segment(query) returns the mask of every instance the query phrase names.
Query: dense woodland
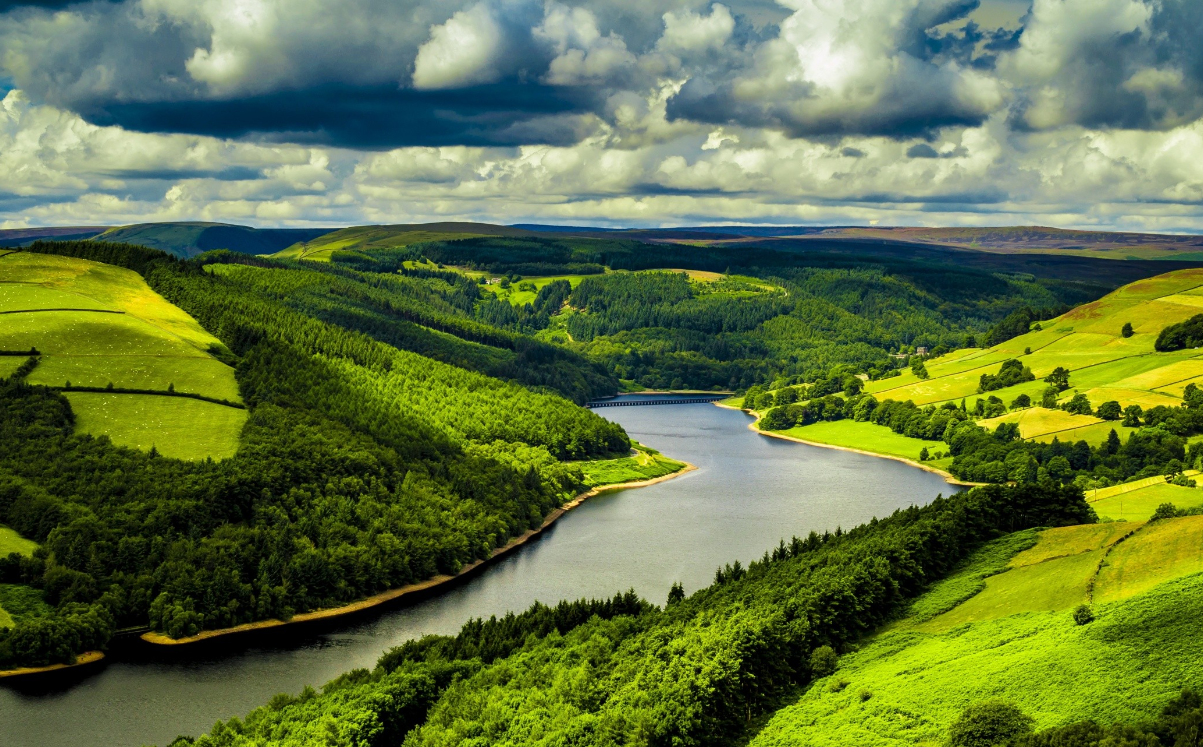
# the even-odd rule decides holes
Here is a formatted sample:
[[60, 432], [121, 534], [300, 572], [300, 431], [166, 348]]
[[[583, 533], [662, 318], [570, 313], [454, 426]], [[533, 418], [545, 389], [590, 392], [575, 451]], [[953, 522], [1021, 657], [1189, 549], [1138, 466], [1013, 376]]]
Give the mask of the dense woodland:
[[[562, 398], [389, 346], [389, 319], [404, 325], [410, 299], [394, 294], [405, 310], [390, 315], [370, 284], [333, 272], [178, 261], [150, 249], [82, 242], [38, 245], [30, 249], [125, 265], [142, 273], [154, 289], [189, 312], [226, 344], [212, 352], [236, 366], [238, 385], [251, 413], [236, 457], [219, 462], [183, 462], [112, 445], [107, 439], [74, 434], [72, 410], [61, 394], [22, 382], [27, 366], [0, 384], [0, 521], [43, 545], [31, 560], [12, 555], [0, 561], [0, 581], [41, 588], [54, 613], [21, 620], [15, 628], [0, 631], [0, 667], [70, 661], [74, 653], [101, 646], [120, 627], [146, 625], [175, 636], [342, 603], [462, 567], [540, 523], [545, 514], [581, 489], [581, 472], [562, 460], [627, 452], [630, 443], [621, 428]], [[573, 354], [548, 349], [544, 374], [568, 388], [602, 378]], [[349, 298], [345, 318], [332, 311], [340, 297]], [[443, 310], [432, 300], [428, 314]]]
[[[425, 243], [397, 249], [334, 253], [334, 264], [363, 271], [431, 274], [430, 270], [406, 270], [405, 263], [424, 258], [444, 266], [481, 270], [519, 282], [523, 276], [561, 274], [586, 275], [577, 288], [517, 309], [486, 294], [476, 303], [476, 319], [508, 329], [558, 340], [563, 348], [581, 353], [615, 378], [650, 388], [740, 389], [784, 375], [812, 374], [842, 363], [884, 370], [891, 367], [890, 353], [919, 346], [961, 347], [971, 335], [1003, 339], [1026, 318], [1047, 318], [1066, 306], [1094, 300], [1115, 286], [1104, 280], [1081, 281], [969, 268], [953, 262], [920, 262], [893, 256], [861, 256], [825, 251], [791, 252], [752, 247], [690, 247], [576, 237], [537, 239], [474, 238]], [[693, 281], [666, 273], [632, 275], [605, 270], [646, 270], [676, 268], [727, 274], [721, 282]]]
[[658, 609], [623, 595], [609, 601], [542, 607], [503, 620], [471, 621], [457, 637], [429, 637], [385, 653], [376, 669], [350, 672], [317, 692], [281, 697], [243, 719], [222, 723], [194, 744], [227, 746], [257, 744], [270, 737], [277, 744], [389, 745], [415, 745], [644, 744], [720, 745], [738, 739], [754, 720], [813, 677], [827, 675], [836, 656], [891, 615], [985, 540], [1031, 526], [1055, 526], [1093, 521], [1092, 514], [1076, 488], [1033, 486], [983, 488], [903, 511], [849, 531], [791, 539], [746, 568], [737, 563], [718, 570], [714, 584], [686, 598], [677, 591]]

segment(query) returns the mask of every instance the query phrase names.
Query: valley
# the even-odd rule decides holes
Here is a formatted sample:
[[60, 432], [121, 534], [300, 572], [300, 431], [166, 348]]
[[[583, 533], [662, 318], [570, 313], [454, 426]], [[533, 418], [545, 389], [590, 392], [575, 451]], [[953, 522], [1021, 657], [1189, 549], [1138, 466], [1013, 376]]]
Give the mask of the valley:
[[[149, 247], [93, 241], [35, 243], [0, 256], [4, 446], [1, 450], [0, 654], [9, 670], [94, 661], [95, 694], [37, 695], [10, 728], [18, 742], [46, 729], [46, 718], [168, 696], [199, 745], [308, 744], [331, 718], [348, 741], [373, 732], [414, 745], [460, 743], [483, 731], [491, 744], [528, 744], [531, 724], [545, 741], [598, 724], [626, 739], [763, 744], [938, 744], [975, 702], [1003, 696], [1043, 730], [1086, 719], [1141, 720], [1195, 681], [1179, 655], [1189, 614], [1178, 601], [1203, 570], [1203, 488], [1203, 371], [1190, 338], [1203, 272], [1182, 268], [1117, 286], [858, 256], [651, 244], [616, 237], [544, 236], [455, 225], [353, 229], [266, 256], [215, 250], [185, 260]], [[154, 676], [139, 658], [203, 643], [210, 688], [261, 662], [298, 661], [274, 677], [201, 700], [176, 669]], [[642, 390], [735, 393], [720, 405], [584, 409], [586, 401]], [[1153, 679], [1132, 679], [1146, 652], [1108, 643], [1136, 625], [1172, 660]], [[170, 739], [151, 714], [118, 720], [107, 738], [118, 744]], [[362, 631], [353, 661], [318, 653], [346, 629]], [[1033, 696], [1020, 683], [1052, 673], [1058, 686]], [[1101, 669], [1087, 652], [1107, 650], [1114, 666]], [[142, 643], [116, 645], [122, 627]], [[1095, 686], [1109, 697], [1078, 698]]]

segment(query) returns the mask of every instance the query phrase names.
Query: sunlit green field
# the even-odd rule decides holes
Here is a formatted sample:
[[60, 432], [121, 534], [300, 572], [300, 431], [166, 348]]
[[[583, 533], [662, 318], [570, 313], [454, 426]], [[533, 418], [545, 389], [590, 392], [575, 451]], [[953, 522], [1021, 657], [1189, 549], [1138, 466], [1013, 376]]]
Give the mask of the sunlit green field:
[[[880, 399], [911, 400], [920, 405], [967, 399], [970, 407], [977, 398], [978, 380], [983, 373], [996, 373], [1003, 360], [1015, 357], [1029, 367], [1038, 380], [1060, 365], [1071, 371], [1071, 390], [1060, 395], [1063, 400], [1082, 390], [1096, 403], [1109, 399], [1145, 407], [1174, 402], [1188, 382], [1203, 379], [1203, 361], [1195, 350], [1155, 354], [1152, 343], [1163, 328], [1203, 312], [1203, 270], [1192, 269], [1175, 272], [1127, 285], [1100, 300], [1081, 306], [1058, 318], [1040, 323], [1042, 327], [986, 350], [959, 351], [927, 363], [930, 378], [923, 382], [909, 372], [899, 377], [870, 383], [866, 389]], [[1037, 381], [992, 393], [1008, 404], [1019, 394], [1038, 395], [1044, 388], [1043, 382]], [[1126, 340], [1119, 333], [1126, 322], [1133, 324], [1135, 334]]]
[[[1044, 531], [1033, 548], [1028, 537], [1003, 538], [979, 550], [967, 563], [915, 602], [908, 618], [841, 658], [839, 671], [810, 685], [795, 701], [778, 711], [750, 742], [753, 747], [874, 745], [879, 746], [942, 745], [951, 722], [972, 703], [997, 698], [1013, 701], [1042, 729], [1081, 720], [1138, 722], [1151, 717], [1185, 687], [1203, 687], [1203, 671], [1197, 663], [1197, 621], [1203, 613], [1203, 564], [1200, 554], [1203, 516], [1145, 524], [1125, 522]], [[1096, 619], [1087, 625], [1075, 625], [1070, 610], [1086, 597], [1089, 580], [1109, 547], [1110, 551], [1095, 584], [1093, 610]], [[980, 586], [984, 574], [986, 588], [946, 613], [924, 622], [927, 608], [942, 609]]]
[[578, 463], [585, 477], [586, 484], [591, 487], [610, 485], [653, 479], [677, 472], [686, 467], [685, 463], [667, 458], [654, 449], [636, 444], [634, 455], [615, 459], [586, 461]]
[[229, 367], [212, 357], [190, 357], [130, 355], [106, 357], [100, 366], [93, 356], [44, 356], [40, 364], [27, 379], [32, 384], [60, 387], [67, 383], [79, 387], [104, 387], [111, 382], [117, 388], [165, 390], [171, 385], [178, 392], [194, 393], [235, 402], [240, 401], [237, 385], [230, 373]]
[[0, 379], [6, 378], [12, 375], [27, 359], [26, 357], [16, 356], [0, 356]]
[[[121, 268], [73, 258], [20, 252], [0, 257], [0, 312], [0, 350], [39, 350], [40, 363], [27, 378], [30, 383], [59, 388], [112, 386], [117, 389], [170, 390], [237, 402], [240, 396], [233, 370], [208, 352], [221, 343], [188, 315], [151, 290], [139, 275]], [[80, 432], [110, 436], [115, 443], [147, 449], [154, 445], [162, 454], [191, 459], [232, 456], [246, 415], [246, 411], [189, 399], [148, 395], [68, 393]], [[7, 376], [27, 359], [17, 356], [0, 356], [0, 376]]]
[[37, 543], [22, 537], [14, 530], [6, 526], [0, 525], [0, 557], [5, 557], [13, 552], [30, 557], [37, 546]]
[[[39, 601], [41, 596], [39, 591], [11, 584], [0, 584], [0, 628], [12, 627], [14, 623], [13, 614], [20, 616], [24, 609], [23, 600], [31, 595]], [[22, 537], [15, 531], [8, 527], [0, 525], [0, 557], [5, 557], [12, 553], [30, 556], [37, 547], [37, 543]]]
[[927, 448], [931, 452], [947, 449], [947, 445], [940, 442], [921, 440], [897, 434], [885, 426], [850, 420], [841, 420], [832, 422], [820, 422], [783, 431], [782, 434], [809, 441], [857, 449], [870, 452], [914, 460], [918, 461], [921, 449]]
[[307, 242], [292, 245], [271, 256], [316, 261], [329, 261], [331, 253], [338, 250], [371, 249], [382, 249], [402, 247], [416, 243], [446, 240], [450, 237], [458, 238], [473, 238], [481, 235], [469, 233], [453, 233], [423, 230], [412, 230], [404, 226], [364, 226], [337, 230]]
[[[1119, 520], [1145, 520], [1151, 517], [1157, 508], [1164, 503], [1169, 503], [1181, 509], [1194, 508], [1203, 505], [1203, 488], [1192, 488], [1168, 484], [1161, 475], [1133, 484], [1123, 484], [1088, 493], [1088, 501], [1100, 517]], [[1191, 472], [1195, 480], [1203, 481], [1197, 473]]]
[[235, 453], [242, 428], [247, 418], [247, 410], [186, 398], [152, 395], [69, 392], [65, 393], [77, 418], [76, 427], [78, 432], [107, 436], [117, 445], [147, 450], [153, 447], [164, 456], [182, 459], [227, 458]]
[[[502, 288], [500, 284], [481, 285], [481, 289], [492, 293], [502, 300], [506, 300], [516, 307], [535, 302], [539, 290], [557, 280], [567, 280], [574, 289], [587, 275], [559, 275], [553, 276], [523, 277], [520, 281], [511, 284], [509, 288]], [[527, 284], [533, 285], [534, 290], [520, 288]]]

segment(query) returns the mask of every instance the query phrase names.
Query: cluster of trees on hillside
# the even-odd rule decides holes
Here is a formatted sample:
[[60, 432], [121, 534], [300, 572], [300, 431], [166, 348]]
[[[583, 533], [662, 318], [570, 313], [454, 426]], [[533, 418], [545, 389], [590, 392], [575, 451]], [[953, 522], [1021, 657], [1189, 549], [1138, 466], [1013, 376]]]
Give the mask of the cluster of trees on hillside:
[[[999, 423], [991, 432], [974, 421], [1001, 416], [1009, 409], [996, 395], [977, 399], [973, 408], [967, 408], [965, 401], [923, 406], [887, 399], [883, 401], [860, 391], [859, 380], [834, 376], [811, 385], [791, 385], [792, 379], [778, 380], [775, 390], [754, 386], [745, 392], [744, 407], [762, 412], [759, 428], [777, 431], [818, 422], [848, 419], [882, 425], [901, 435], [945, 444], [953, 461], [948, 470], [958, 478], [978, 482], [1072, 482], [1091, 488], [1157, 475], [1176, 475], [1186, 468], [1203, 467], [1203, 444], [1187, 445], [1187, 437], [1203, 432], [1203, 390], [1193, 384], [1187, 385], [1181, 407], [1156, 406], [1146, 411], [1136, 404], [1123, 409], [1117, 401], [1103, 402], [1095, 409], [1081, 392], [1059, 406], [1073, 414], [1092, 415], [1139, 429], [1123, 441], [1113, 429], [1105, 443], [1093, 448], [1084, 441], [1069, 444], [1056, 438], [1050, 443], [1022, 440], [1016, 423]], [[1046, 378], [1053, 398], [1049, 407], [1058, 407], [1054, 394], [1068, 383], [1069, 372], [1060, 367]], [[1023, 394], [1010, 404], [1012, 408], [1030, 408], [1031, 400]], [[1020, 370], [1016, 360], [1003, 363], [1003, 372]], [[842, 396], [832, 393], [842, 384], [846, 386]], [[944, 448], [928, 452], [944, 456]]]
[[[362, 333], [388, 345], [492, 376], [552, 390], [578, 402], [614, 394], [618, 384], [602, 370], [573, 351], [537, 340], [522, 332], [545, 327], [549, 308], [567, 284], [557, 285], [537, 302], [541, 315], [529, 309], [517, 310], [488, 293], [482, 293], [477, 284], [460, 273], [435, 273], [429, 277], [364, 273], [329, 264], [271, 260], [226, 252], [211, 252], [200, 257], [197, 262], [254, 295], [280, 301], [282, 305], [313, 318]], [[542, 323], [528, 323], [531, 316], [542, 316]]]
[[1196, 348], [1203, 345], [1203, 313], [1192, 317], [1180, 323], [1169, 325], [1160, 332], [1155, 342], [1155, 349], [1160, 352], [1166, 352], [1190, 348]]
[[[224, 342], [250, 413], [236, 456], [223, 461], [184, 462], [114, 445], [107, 439], [74, 434], [73, 413], [63, 395], [12, 377], [0, 383], [0, 521], [42, 544], [31, 560], [13, 556], [0, 560], [0, 583], [22, 583], [41, 590], [54, 612], [0, 631], [0, 668], [68, 661], [82, 650], [103, 646], [115, 628], [146, 624], [173, 636], [330, 606], [458, 569], [541, 522], [546, 514], [582, 488], [581, 472], [560, 459], [627, 452], [630, 444], [622, 428], [560, 398], [398, 350], [365, 334], [301, 312], [305, 287], [332, 287], [295, 270], [242, 266], [220, 273], [134, 248], [92, 243], [38, 246], [36, 250], [140, 266], [151, 286], [190, 313]], [[279, 272], [279, 281], [260, 277]]]
[[1071, 309], [1068, 305], [1061, 304], [1053, 307], [1036, 310], [1026, 306], [1016, 309], [990, 328], [982, 338], [982, 347], [992, 347], [1029, 332], [1032, 328], [1033, 323], [1054, 318], [1063, 314]]
[[994, 391], [1027, 382], [1034, 381], [1035, 378], [1030, 369], [1022, 364], [1019, 360], [1011, 359], [1003, 362], [997, 374], [988, 374], [984, 373], [980, 376], [978, 392], [982, 393]]
[[1203, 701], [1197, 693], [1188, 689], [1165, 705], [1155, 719], [1137, 724], [1113, 723], [1105, 725], [1089, 720], [1059, 726], [1037, 732], [1033, 731], [1034, 719], [1021, 711], [1014, 703], [1000, 700], [986, 701], [969, 706], [949, 728], [948, 747], [1196, 747], [1203, 745]]
[[783, 694], [828, 671], [837, 656], [950, 569], [982, 541], [1020, 528], [1090, 522], [1093, 514], [1073, 487], [991, 486], [902, 511], [849, 531], [791, 539], [745, 568], [736, 562], [718, 571], [715, 584], [686, 598], [677, 588], [659, 610], [623, 601], [590, 618], [581, 611], [532, 610], [527, 638], [507, 631], [523, 629], [519, 615], [512, 624], [471, 622], [459, 636], [413, 643], [385, 655], [375, 671], [358, 670], [328, 684], [321, 694], [306, 691], [299, 699], [282, 696], [245, 718], [221, 724], [194, 744], [215, 747], [271, 738], [283, 746], [311, 743], [333, 718], [342, 726], [336, 744], [471, 744], [487, 735], [490, 743], [521, 743], [537, 732], [544, 741], [582, 745], [625, 743], [718, 745], [734, 741], [756, 717], [774, 708]]
[[[847, 363], [882, 372], [895, 370], [888, 353], [917, 346], [955, 348], [974, 336], [1001, 339], [1022, 326], [1025, 319], [1051, 316], [1071, 304], [1095, 299], [1107, 288], [879, 256], [861, 257], [818, 251], [802, 254], [754, 247], [695, 247], [576, 237], [481, 238], [427, 242], [402, 249], [358, 252], [371, 261], [335, 253], [334, 260], [367, 271], [403, 271], [403, 262], [420, 258], [507, 275], [556, 274], [592, 274], [575, 291], [570, 305], [582, 311], [564, 315], [564, 330], [571, 339], [566, 346], [601, 364], [610, 375], [651, 388], [740, 389], [778, 377]], [[660, 268], [681, 268], [748, 275], [765, 281], [759, 292], [699, 293], [700, 285], [672, 275], [602, 275], [603, 270], [645, 270]], [[476, 318], [510, 330], [530, 333], [547, 328], [555, 312], [532, 306], [512, 308], [487, 293], [478, 298]]]
[[1197, 407], [1179, 408], [1166, 420], [1131, 433], [1125, 441], [1113, 429], [1105, 442], [1095, 447], [1081, 440], [1072, 444], [1056, 439], [1049, 443], [1018, 439], [1018, 429], [1010, 424], [1001, 424], [992, 433], [972, 423], [963, 424], [948, 435], [949, 451], [955, 458], [948, 470], [961, 479], [990, 482], [1000, 482], [1010, 480], [1032, 482], [1048, 478], [1093, 488], [1158, 475], [1175, 475], [1196, 464], [1203, 453], [1203, 447], [1193, 444], [1187, 449], [1187, 436], [1203, 431], [1203, 412]]

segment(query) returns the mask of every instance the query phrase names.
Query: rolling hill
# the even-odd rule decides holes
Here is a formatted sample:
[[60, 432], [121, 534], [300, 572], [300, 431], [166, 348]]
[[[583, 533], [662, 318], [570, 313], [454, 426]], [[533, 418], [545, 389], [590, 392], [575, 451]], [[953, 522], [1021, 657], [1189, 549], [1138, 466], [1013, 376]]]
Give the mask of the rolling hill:
[[[998, 698], [1013, 702], [1042, 729], [1091, 718], [1101, 724], [1144, 722], [1184, 687], [1200, 688], [1203, 680], [1191, 654], [1203, 585], [1203, 515], [1147, 522], [1116, 522], [1020, 532], [986, 545], [914, 603], [904, 617], [841, 658], [838, 672], [814, 682], [795, 703], [778, 710], [750, 743], [751, 747], [776, 747], [872, 744], [884, 747], [943, 744], [949, 725], [972, 703]], [[1077, 625], [1071, 611], [1085, 603], [1094, 619]]]
[[226, 249], [240, 253], [258, 255], [272, 254], [292, 244], [311, 240], [328, 233], [334, 229], [262, 229], [229, 224], [196, 222], [138, 224], [112, 228], [93, 238], [102, 241], [135, 244], [161, 250], [181, 258], [189, 258], [210, 250]]
[[370, 226], [350, 227], [326, 233], [318, 237], [298, 240], [291, 245], [278, 251], [276, 257], [328, 262], [333, 251], [367, 251], [396, 248], [424, 242], [488, 236], [507, 237], [522, 237], [535, 236], [535, 232], [513, 227], [474, 223], [432, 223], [424, 224]]
[[115, 444], [159, 451], [166, 456], [184, 459], [224, 458], [233, 455], [245, 417], [232, 368], [216, 358], [225, 347], [188, 315], [151, 290], [140, 276], [129, 270], [75, 258], [17, 252], [0, 256], [0, 350], [7, 354], [0, 357], [0, 374], [10, 373], [28, 358], [20, 352], [37, 349], [37, 365], [24, 379], [29, 383], [57, 388], [68, 398], [76, 415], [76, 431], [110, 438]]
[[17, 247], [26, 246], [38, 240], [78, 240], [89, 239], [106, 231], [109, 227], [101, 226], [67, 226], [65, 227], [45, 227], [21, 229], [0, 229], [0, 247]]
[[[1193, 349], [1162, 353], [1154, 351], [1154, 341], [1163, 328], [1203, 312], [1203, 270], [1183, 270], [1136, 282], [1049, 321], [1038, 323], [1031, 331], [988, 349], [964, 349], [928, 362], [926, 381], [909, 371], [898, 377], [869, 383], [865, 389], [879, 399], [908, 400], [920, 405], [966, 401], [971, 410], [978, 399], [995, 396], [1009, 404], [1022, 393], [1038, 401], [1047, 385], [1042, 379], [1059, 366], [1070, 370], [1069, 388], [1058, 396], [1061, 403], [1082, 392], [1095, 405], [1110, 400], [1147, 409], [1158, 405], [1177, 406], [1188, 383], [1203, 384], [1203, 354]], [[1040, 408], [1024, 408], [983, 423], [991, 428], [1002, 422], [1016, 422], [1023, 438], [1101, 441], [1115, 424], [1104, 425], [1100, 418]], [[996, 374], [1005, 360], [1016, 359], [1030, 369], [1036, 380], [985, 393], [977, 393], [981, 374]], [[1121, 329], [1129, 322], [1135, 334], [1125, 338]]]

